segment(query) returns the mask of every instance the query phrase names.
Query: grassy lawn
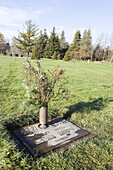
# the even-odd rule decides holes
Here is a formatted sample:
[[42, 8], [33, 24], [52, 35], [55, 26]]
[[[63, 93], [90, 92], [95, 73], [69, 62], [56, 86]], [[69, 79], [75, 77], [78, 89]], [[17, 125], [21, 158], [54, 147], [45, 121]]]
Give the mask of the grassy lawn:
[[[63, 100], [56, 102], [51, 102], [49, 105], [49, 119], [61, 116], [81, 127], [93, 133], [98, 135], [98, 138], [92, 139], [85, 142], [84, 141], [74, 144], [69, 150], [65, 151], [61, 151], [58, 153], [52, 153], [48, 157], [43, 157], [37, 160], [34, 158], [29, 158], [25, 155], [19, 151], [14, 142], [10, 139], [10, 135], [9, 130], [13, 130], [16, 128], [36, 122], [38, 122], [38, 118], [39, 108], [31, 102], [28, 99], [23, 81], [22, 64], [25, 58], [16, 58], [10, 57], [0, 56], [0, 169], [57, 169], [113, 169], [113, 98], [109, 96], [113, 96], [113, 64], [110, 68], [110, 64], [106, 63], [99, 63], [91, 62], [93, 63], [81, 62], [72, 62], [56, 61], [45, 59], [40, 60], [42, 67], [46, 70], [51, 70], [59, 65], [65, 69], [65, 73], [67, 77], [68, 81], [67, 85], [70, 91], [69, 98], [68, 102]], [[35, 67], [35, 61], [31, 60], [32, 63]]]

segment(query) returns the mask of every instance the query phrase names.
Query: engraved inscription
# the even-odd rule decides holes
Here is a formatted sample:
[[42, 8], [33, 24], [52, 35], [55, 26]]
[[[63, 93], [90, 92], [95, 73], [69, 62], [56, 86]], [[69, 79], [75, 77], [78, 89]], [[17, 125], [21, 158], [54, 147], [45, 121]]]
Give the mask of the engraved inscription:
[[48, 152], [52, 149], [62, 146], [81, 137], [89, 134], [88, 132], [73, 124], [72, 123], [60, 118], [58, 119], [56, 119], [48, 123], [48, 128], [44, 129], [41, 129], [38, 124], [33, 125], [22, 128], [18, 130], [14, 131], [14, 133], [27, 148], [31, 153], [35, 155], [36, 154], [38, 153], [39, 155]]
[[61, 135], [61, 136], [66, 134], [70, 132], [70, 131], [66, 129], [57, 133]]

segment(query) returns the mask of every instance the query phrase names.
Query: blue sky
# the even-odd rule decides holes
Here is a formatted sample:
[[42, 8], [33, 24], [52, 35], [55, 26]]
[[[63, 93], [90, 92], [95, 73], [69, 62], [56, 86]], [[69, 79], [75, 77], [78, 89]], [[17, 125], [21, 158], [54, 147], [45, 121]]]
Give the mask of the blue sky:
[[71, 43], [74, 37], [74, 35], [77, 30], [81, 30], [82, 35], [85, 29], [89, 29], [91, 30], [93, 43], [96, 43], [99, 37], [108, 37], [108, 40], [113, 34], [113, 24], [112, 20], [113, 16], [113, 0], [17, 0], [19, 1], [13, 0], [0, 0], [0, 32], [4, 35], [6, 39], [11, 39], [13, 35], [14, 36], [18, 36], [18, 30], [23, 31], [24, 31], [24, 27], [23, 26], [25, 22], [26, 21], [30, 19], [37, 25], [38, 25], [40, 30], [46, 29], [49, 36], [52, 29], [55, 25], [56, 31], [60, 36], [62, 30], [64, 30], [66, 39], [69, 43]]

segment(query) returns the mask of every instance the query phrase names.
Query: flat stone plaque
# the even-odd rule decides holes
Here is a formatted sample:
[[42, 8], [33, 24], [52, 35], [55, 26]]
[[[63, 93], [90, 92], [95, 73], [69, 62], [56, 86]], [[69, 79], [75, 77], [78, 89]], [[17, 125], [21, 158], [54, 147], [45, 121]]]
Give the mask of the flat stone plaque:
[[35, 155], [39, 156], [48, 154], [51, 150], [58, 150], [62, 148], [66, 149], [74, 142], [79, 139], [83, 139], [93, 137], [95, 136], [93, 135], [87, 131], [81, 128], [66, 120], [62, 118], [59, 118], [48, 122], [48, 126], [46, 129], [42, 129], [39, 127], [39, 123], [24, 127], [21, 128], [17, 130], [15, 130], [13, 134], [21, 144], [33, 155]]

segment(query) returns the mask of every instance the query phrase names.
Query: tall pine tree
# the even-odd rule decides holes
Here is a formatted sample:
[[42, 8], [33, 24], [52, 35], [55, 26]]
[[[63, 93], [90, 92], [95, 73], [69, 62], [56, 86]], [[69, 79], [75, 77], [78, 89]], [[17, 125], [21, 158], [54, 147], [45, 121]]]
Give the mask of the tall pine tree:
[[83, 34], [83, 36], [80, 43], [80, 59], [87, 60], [87, 59], [91, 59], [92, 57], [92, 39], [90, 30], [85, 30]]
[[59, 54], [60, 50], [60, 43], [59, 38], [55, 31], [55, 27], [53, 27], [53, 29], [51, 33], [50, 37], [47, 44], [45, 48], [45, 57], [48, 58], [52, 58], [53, 55], [56, 50], [57, 56]]
[[44, 35], [43, 33], [44, 41], [44, 50], [48, 42], [48, 36], [46, 32], [46, 29], [44, 29]]
[[61, 60], [64, 56], [69, 47], [69, 45], [67, 41], [66, 43], [65, 36], [64, 29], [61, 34], [60, 41], [60, 58]]
[[79, 29], [78, 31], [76, 31], [74, 38], [74, 39], [68, 50], [68, 53], [67, 52], [66, 55], [68, 54], [68, 55], [70, 59], [80, 59], [80, 48], [81, 34]]
[[21, 51], [23, 52], [27, 52], [28, 57], [29, 55], [29, 53], [33, 51], [33, 48], [36, 43], [38, 32], [38, 25], [37, 27], [34, 23], [33, 25], [31, 20], [30, 20], [25, 22], [26, 26], [26, 32], [19, 32], [18, 38], [14, 37], [15, 46]]
[[39, 52], [39, 56], [40, 58], [44, 58], [45, 48], [47, 44], [48, 40], [48, 36], [47, 35], [46, 30], [45, 28], [44, 33], [44, 35], [41, 30], [40, 33], [38, 40], [37, 41], [37, 42], [36, 46]]

